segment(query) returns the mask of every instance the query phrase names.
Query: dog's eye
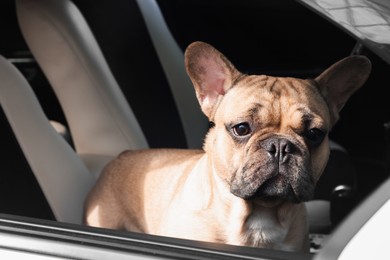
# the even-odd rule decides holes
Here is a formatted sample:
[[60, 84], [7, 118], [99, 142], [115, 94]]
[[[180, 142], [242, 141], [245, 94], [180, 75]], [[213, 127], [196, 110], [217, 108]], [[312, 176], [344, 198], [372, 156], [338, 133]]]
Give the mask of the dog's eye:
[[316, 146], [321, 144], [324, 139], [326, 134], [321, 130], [317, 128], [312, 128], [307, 131], [305, 136], [311, 144]]
[[234, 126], [233, 125], [232, 131], [233, 129], [233, 134], [237, 136], [245, 136], [251, 133], [251, 129], [248, 123], [241, 123]]

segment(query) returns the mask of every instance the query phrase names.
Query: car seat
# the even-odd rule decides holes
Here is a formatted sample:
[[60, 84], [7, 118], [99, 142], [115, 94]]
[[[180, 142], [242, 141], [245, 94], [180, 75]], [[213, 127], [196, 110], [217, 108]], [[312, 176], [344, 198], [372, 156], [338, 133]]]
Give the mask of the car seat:
[[69, 1], [33, 0], [17, 0], [16, 5], [19, 24], [26, 42], [45, 74], [58, 98], [67, 120], [76, 151], [79, 155], [87, 157], [91, 155], [115, 156], [125, 149], [132, 149], [147, 148], [148, 144], [130, 107], [125, 99], [104, 58], [96, 41], [83, 17], [75, 6]]
[[[57, 220], [62, 222], [81, 223], [85, 196], [91, 188], [105, 164], [125, 149], [140, 149], [149, 147], [132, 111], [110, 71], [91, 32], [76, 7], [67, 1], [17, 1], [17, 10], [21, 27], [30, 46], [43, 69], [47, 72], [47, 76], [64, 110], [69, 126], [74, 149], [58, 134], [43, 112], [37, 99], [22, 75], [3, 58], [1, 62], [3, 67], [2, 74], [1, 102], [2, 107], [29, 164]], [[40, 45], [39, 36], [45, 41], [44, 35], [49, 35], [50, 39], [47, 45]], [[74, 34], [71, 38], [67, 33]], [[56, 19], [51, 19], [53, 14]], [[40, 52], [43, 48], [44, 55]]]
[[[99, 138], [95, 134], [100, 128], [109, 126], [113, 123], [104, 122], [101, 113], [120, 122], [120, 128], [123, 128], [121, 135], [127, 132], [125, 127], [135, 119], [123, 121], [122, 111], [128, 111], [126, 101], [122, 94], [118, 94], [120, 90], [87, 23], [77, 7], [71, 1], [65, 0], [54, 1], [48, 0], [17, 0], [16, 4], [19, 23], [24, 37], [35, 58], [40, 65], [52, 86], [62, 106], [70, 127], [77, 151], [84, 153], [96, 152], [96, 149], [101, 149], [104, 154], [108, 148], [117, 151], [125, 148], [121, 140], [116, 144], [106, 138]], [[154, 11], [153, 16], [154, 21], [147, 24], [151, 30], [158, 23], [159, 27], [153, 29], [159, 34], [154, 39], [155, 46], [173, 94], [183, 127], [188, 147], [193, 148], [201, 148], [203, 138], [208, 126], [208, 122], [199, 109], [192, 85], [185, 72], [183, 54], [175, 43], [166, 26], [161, 23], [162, 16], [158, 17]], [[114, 94], [116, 99], [121, 101], [118, 106], [109, 102]], [[149, 12], [158, 6], [149, 5], [142, 8]], [[79, 112], [81, 108], [85, 109], [88, 104], [88, 110], [81, 116]], [[90, 116], [100, 115], [91, 123]], [[138, 5], [143, 6], [148, 1], [140, 1]], [[103, 102], [108, 103], [107, 109], [102, 107]], [[110, 141], [109, 147], [100, 143]], [[118, 134], [112, 133], [111, 138], [115, 138]], [[99, 128], [95, 127], [95, 123], [99, 125]], [[145, 146], [145, 142], [143, 141], [141, 146]], [[84, 115], [90, 119], [82, 118]], [[94, 97], [88, 97], [94, 93]], [[132, 112], [130, 117], [134, 118]]]
[[26, 80], [16, 67], [0, 55], [0, 104], [23, 152], [42, 189], [57, 220], [72, 223], [81, 223], [81, 218], [83, 210], [83, 201], [88, 191], [96, 181], [96, 177], [88, 170], [83, 162], [61, 135], [56, 132], [54, 128], [45, 115], [34, 93]]

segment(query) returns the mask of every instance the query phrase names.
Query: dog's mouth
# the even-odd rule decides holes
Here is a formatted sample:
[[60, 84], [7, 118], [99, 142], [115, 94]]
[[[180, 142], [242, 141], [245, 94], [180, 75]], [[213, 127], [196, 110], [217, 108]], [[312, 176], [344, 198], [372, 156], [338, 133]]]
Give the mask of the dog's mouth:
[[301, 199], [297, 196], [292, 185], [282, 175], [278, 175], [269, 179], [262, 184], [257, 190], [252, 197], [248, 198], [249, 200], [258, 199], [271, 204], [276, 201], [281, 201], [279, 200], [287, 201], [295, 203], [300, 203]]
[[270, 208], [275, 207], [281, 204], [286, 201], [286, 200], [279, 197], [255, 197], [249, 200], [252, 201], [256, 204], [258, 204], [264, 207]]
[[304, 180], [297, 181], [293, 182], [287, 177], [282, 174], [278, 174], [266, 180], [261, 184], [257, 187], [252, 187], [248, 189], [243, 188], [239, 190], [230, 190], [233, 194], [245, 200], [260, 201], [263, 203], [271, 205], [278, 204], [279, 202], [286, 201], [294, 203], [300, 203], [309, 200], [313, 196], [314, 192], [314, 184], [310, 181], [308, 182]]

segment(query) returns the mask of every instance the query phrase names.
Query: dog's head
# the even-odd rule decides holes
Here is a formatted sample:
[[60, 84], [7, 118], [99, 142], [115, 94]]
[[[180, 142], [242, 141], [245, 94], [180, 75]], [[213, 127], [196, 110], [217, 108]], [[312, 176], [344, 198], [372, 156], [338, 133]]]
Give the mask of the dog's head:
[[315, 185], [326, 166], [329, 154], [328, 134], [334, 124], [338, 119], [339, 112], [351, 95], [363, 85], [370, 72], [371, 65], [367, 58], [360, 56], [347, 57], [333, 65], [315, 79], [311, 80], [265, 76], [266, 75], [246, 75], [239, 72], [224, 55], [206, 43], [196, 42], [188, 47], [185, 54], [186, 69], [194, 85], [201, 109], [213, 124], [206, 138], [205, 149], [212, 159], [213, 165], [221, 178], [229, 185], [231, 193], [246, 200], [253, 199], [264, 201], [273, 201], [288, 200], [294, 202], [307, 201], [313, 196]]

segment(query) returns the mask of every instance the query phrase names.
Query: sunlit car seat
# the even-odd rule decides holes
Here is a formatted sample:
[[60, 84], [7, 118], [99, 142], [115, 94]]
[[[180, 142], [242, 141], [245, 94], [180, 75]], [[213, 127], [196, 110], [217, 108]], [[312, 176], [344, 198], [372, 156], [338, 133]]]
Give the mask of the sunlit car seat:
[[[96, 180], [102, 168], [106, 163], [125, 149], [134, 149], [147, 148], [148, 144], [133, 113], [111, 73], [89, 28], [76, 8], [67, 1], [37, 1], [18, 1], [17, 6], [21, 28], [36, 58], [45, 72], [61, 104], [68, 122], [75, 151], [70, 148], [47, 121], [36, 99], [31, 90], [27, 90], [26, 82], [21, 83], [25, 101], [18, 97], [8, 98], [2, 94], [2, 104], [8, 119], [22, 149], [46, 197], [55, 217], [59, 221], [75, 223], [81, 223], [82, 215], [82, 205], [86, 194]], [[14, 101], [18, 99], [23, 106], [31, 114], [25, 122], [19, 117], [22, 113], [15, 108], [19, 103]], [[38, 125], [42, 128], [32, 132], [30, 125]], [[7, 107], [7, 100], [13, 100], [15, 107]], [[33, 99], [32, 103], [35, 107], [30, 107], [29, 98]], [[35, 142], [44, 138], [45, 142]], [[37, 116], [39, 120], [34, 121]]]
[[[70, 127], [77, 151], [81, 153], [90, 153], [102, 149], [102, 154], [106, 153], [106, 149], [111, 149], [115, 152], [126, 147], [120, 139], [112, 141], [106, 138], [100, 138], [96, 135], [101, 132], [100, 127], [113, 125], [115, 119], [121, 133], [112, 133], [111, 138], [122, 135], [127, 132], [125, 125], [134, 121], [133, 119], [122, 119], [131, 115], [123, 115], [123, 111], [127, 111], [125, 98], [118, 94], [120, 90], [87, 23], [76, 6], [71, 1], [65, 0], [52, 1], [48, 0], [16, 0], [18, 20], [23, 34], [29, 47], [54, 89], [63, 108]], [[208, 122], [201, 112], [190, 81], [185, 72], [183, 53], [174, 41], [167, 28], [161, 25], [162, 16], [157, 16], [155, 10], [158, 6], [152, 0], [147, 7], [143, 5], [149, 1], [139, 1], [139, 5], [147, 12], [152, 12], [148, 17], [154, 18], [153, 22], [146, 23], [149, 28], [156, 31], [154, 39], [156, 49], [173, 95], [183, 128], [188, 148], [201, 148], [203, 138], [208, 126]], [[118, 105], [112, 104], [110, 100], [121, 100]], [[108, 119], [101, 119], [105, 115], [100, 115], [102, 111], [107, 115]], [[92, 123], [90, 117], [99, 115]], [[100, 104], [108, 103], [107, 109]], [[144, 144], [143, 137], [139, 137], [140, 141]], [[160, 24], [158, 28], [154, 28], [156, 24]], [[83, 113], [78, 112], [83, 108]], [[138, 88], [143, 86], [133, 86]], [[110, 143], [110, 147], [105, 146]]]
[[34, 174], [40, 185], [57, 220], [72, 223], [81, 223], [81, 219], [83, 207], [83, 199], [88, 191], [94, 183], [97, 178], [86, 167], [80, 158], [74, 151], [61, 135], [59, 135], [46, 117], [34, 93], [28, 83], [20, 72], [10, 63], [0, 55], [0, 103], [3, 110], [21, 148]]
[[[93, 154], [112, 155], [129, 146], [116, 145], [103, 136], [99, 137], [93, 134], [96, 130], [105, 129], [111, 122], [99, 119], [90, 121], [88, 117], [93, 117], [100, 113], [104, 113], [105, 108], [99, 107], [105, 102], [111, 103], [112, 93], [121, 93], [111, 74], [100, 50], [85, 20], [74, 4], [67, 0], [16, 0], [19, 22], [24, 36], [34, 56], [40, 65], [55, 91], [63, 108], [68, 121], [77, 152], [81, 154]], [[183, 54], [170, 33], [156, 1], [152, 0], [137, 0], [139, 8], [171, 88], [185, 133], [188, 147], [193, 148], [200, 147], [202, 138], [207, 128], [207, 123], [201, 114], [191, 85], [186, 75], [183, 64]], [[326, 196], [322, 196], [320, 191], [316, 199], [308, 203], [308, 211], [312, 232], [328, 232], [331, 225], [330, 203], [332, 190], [344, 182], [339, 183], [335, 176], [336, 182], [331, 182], [332, 188], [326, 187]], [[337, 161], [339, 151], [344, 157], [345, 151], [338, 148], [337, 144], [332, 143], [331, 161]], [[89, 90], [98, 101], [91, 101], [94, 105], [84, 109], [89, 103], [78, 97], [88, 97]], [[337, 167], [327, 167], [326, 175], [340, 176]], [[118, 119], [122, 113], [121, 109], [128, 111], [128, 107], [123, 104], [109, 115], [119, 114]], [[89, 165], [98, 164], [97, 169], [101, 166], [98, 162], [105, 162], [98, 160], [93, 160]], [[104, 145], [99, 146], [93, 142], [97, 140]], [[345, 186], [349, 186], [350, 181], [348, 179]], [[124, 102], [122, 96], [119, 102]], [[113, 131], [113, 136], [119, 132]], [[144, 146], [143, 140], [139, 146]], [[350, 172], [343, 172], [344, 173], [348, 176]]]
[[96, 157], [96, 163], [100, 162], [99, 156], [113, 157], [125, 149], [147, 148], [148, 144], [133, 113], [114, 78], [88, 26], [76, 7], [68, 1], [60, 1], [40, 0], [26, 1], [17, 1], [17, 11], [19, 23], [24, 36], [29, 47], [51, 84], [65, 114], [70, 130], [75, 149], [80, 156], [84, 157], [88, 165], [92, 162], [92, 168]]

